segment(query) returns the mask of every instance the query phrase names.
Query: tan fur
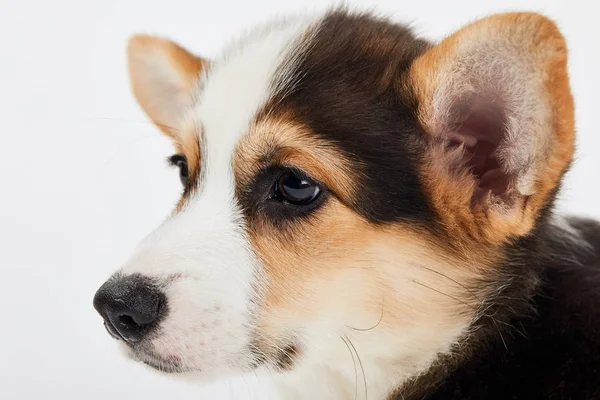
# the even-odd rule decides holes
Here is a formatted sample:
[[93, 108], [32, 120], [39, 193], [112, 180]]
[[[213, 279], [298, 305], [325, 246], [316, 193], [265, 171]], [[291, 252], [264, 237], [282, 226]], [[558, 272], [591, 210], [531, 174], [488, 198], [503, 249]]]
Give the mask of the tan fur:
[[179, 212], [184, 206], [188, 200], [192, 198], [197, 191], [201, 174], [201, 145], [200, 141], [202, 136], [202, 131], [192, 118], [192, 122], [185, 126], [173, 140], [177, 153], [185, 156], [188, 168], [188, 184], [183, 193], [176, 207], [175, 212]]
[[[402, 374], [414, 373], [414, 359], [433, 359], [438, 351], [448, 351], [450, 346], [465, 330], [479, 305], [478, 295], [466, 288], [475, 285], [490, 267], [482, 262], [478, 264], [453, 256], [429, 234], [409, 225], [382, 226], [371, 224], [349, 208], [357, 189], [353, 184], [353, 171], [346, 160], [335, 150], [304, 134], [303, 129], [283, 118], [269, 119], [265, 118], [254, 125], [238, 145], [235, 160], [236, 185], [242, 188], [262, 166], [278, 163], [301, 169], [327, 184], [336, 193], [310, 218], [287, 222], [282, 226], [275, 226], [259, 214], [249, 218], [247, 230], [254, 250], [261, 262], [267, 277], [262, 293], [258, 324], [259, 350], [268, 355], [276, 354], [278, 347], [278, 338], [283, 338], [306, 324], [334, 324], [344, 320], [349, 329], [335, 333], [352, 336], [358, 347], [365, 340], [376, 340], [380, 336], [403, 332], [407, 341], [399, 344], [406, 358], [396, 362]], [[485, 257], [480, 253], [476, 259], [488, 260], [498, 256], [490, 253]], [[377, 329], [370, 333], [360, 331], [375, 325]], [[334, 336], [334, 343], [343, 347], [343, 342]]]
[[193, 100], [193, 95], [198, 86], [200, 75], [207, 67], [207, 61], [195, 56], [180, 46], [166, 39], [144, 35], [135, 35], [128, 42], [128, 59], [131, 87], [138, 102], [144, 111], [163, 133], [167, 135], [173, 140], [177, 153], [185, 156], [188, 164], [189, 184], [178, 204], [175, 211], [179, 211], [195, 191], [200, 174], [201, 159], [200, 148], [201, 127], [196, 124], [190, 113], [189, 106]]
[[282, 117], [262, 118], [254, 123], [247, 134], [242, 137], [237, 147], [234, 162], [236, 177], [239, 187], [245, 186], [260, 169], [273, 165], [285, 165], [294, 166], [304, 171], [314, 178], [324, 183], [335, 193], [342, 198], [349, 199], [356, 190], [350, 164], [340, 152], [335, 148], [322, 143], [313, 136], [308, 135], [309, 131], [293, 122], [290, 118]]
[[[533, 13], [512, 13], [488, 17], [467, 26], [449, 37], [417, 59], [411, 67], [411, 88], [419, 102], [419, 117], [425, 129], [431, 137], [431, 147], [424, 163], [423, 172], [426, 188], [439, 214], [448, 229], [466, 242], [474, 240], [500, 244], [508, 238], [525, 234], [530, 230], [538, 214], [559, 182], [572, 157], [574, 138], [573, 104], [567, 76], [565, 42], [556, 26], [546, 18]], [[488, 204], [473, 208], [469, 204], [475, 183], [471, 175], [455, 167], [460, 154], [448, 154], [437, 139], [443, 134], [449, 119], [450, 104], [466, 93], [483, 89], [486, 87], [502, 87], [509, 106], [513, 106], [507, 125], [509, 139], [514, 142], [511, 148], [500, 148], [498, 156], [503, 162], [505, 170], [517, 174], [516, 189], [519, 193], [513, 207], [507, 209]]]
[[207, 66], [207, 61], [197, 57], [178, 45], [168, 40], [156, 37], [144, 35], [136, 35], [131, 38], [128, 44], [128, 56], [129, 72], [132, 90], [139, 104], [146, 113], [161, 130], [170, 137], [175, 138], [181, 133], [181, 117], [185, 110], [185, 106], [190, 100], [199, 78], [200, 74]]
[[[409, 91], [416, 95], [419, 105], [419, 118], [428, 136], [430, 146], [423, 156], [422, 181], [426, 192], [448, 234], [443, 239], [409, 224], [372, 224], [350, 208], [357, 203], [359, 164], [353, 164], [334, 146], [325, 144], [291, 115], [260, 114], [238, 142], [232, 161], [237, 191], [244, 191], [259, 170], [275, 164], [298, 168], [326, 185], [333, 195], [309, 217], [282, 222], [277, 226], [259, 212], [246, 218], [246, 233], [262, 271], [255, 319], [258, 350], [275, 359], [280, 345], [290, 344], [290, 335], [306, 332], [333, 335], [332, 341], [344, 351], [342, 337], [351, 337], [359, 349], [367, 349], [371, 359], [397, 369], [394, 385], [423, 372], [440, 353], [447, 353], [468, 331], [469, 324], [476, 318], [487, 289], [482, 283], [502, 257], [500, 246], [507, 238], [527, 233], [570, 160], [573, 150], [573, 107], [566, 72], [566, 52], [564, 42], [553, 23], [535, 14], [504, 14], [473, 23], [427, 51], [411, 66]], [[461, 154], [444, 149], [438, 137], [444, 133], [451, 97], [476, 88], [472, 83], [462, 81], [472, 66], [484, 68], [479, 78], [485, 78], [486, 50], [493, 47], [495, 54], [504, 54], [517, 69], [508, 82], [520, 85], [514, 89], [540, 101], [526, 110], [533, 140], [522, 144], [535, 155], [529, 164], [505, 151], [503, 160], [510, 171], [521, 171], [516, 189], [521, 193], [512, 209], [500, 208], [492, 203], [472, 207], [470, 202], [476, 182], [468, 172], [455, 168]], [[133, 90], [143, 109], [162, 130], [173, 139], [178, 151], [187, 156], [191, 176], [199, 177], [201, 127], [184, 123], [185, 107], [207, 63], [170, 42], [150, 37], [136, 37], [130, 42], [129, 55]], [[151, 85], [158, 77], [149, 75], [145, 65], [159, 54], [159, 74], [174, 90], [178, 111], [162, 108], [160, 96]], [[330, 342], [319, 340], [324, 349], [309, 345], [310, 334], [298, 339], [306, 352], [333, 351]], [[392, 69], [384, 74], [384, 84], [392, 79]], [[542, 132], [551, 126], [549, 140]], [[188, 191], [177, 208], [183, 207]]]
[[[463, 334], [479, 305], [478, 296], [464, 289], [477, 280], [484, 268], [469, 268], [450, 257], [445, 257], [422, 236], [411, 231], [408, 227], [385, 229], [369, 224], [336, 200], [331, 200], [315, 217], [305, 222], [296, 224], [288, 230], [289, 236], [264, 224], [254, 225], [249, 231], [252, 244], [263, 264], [268, 278], [260, 310], [259, 335], [274, 340], [307, 325], [318, 324], [335, 325], [343, 320], [349, 329], [332, 333], [357, 335], [351, 328], [367, 331], [372, 327], [378, 326], [371, 334], [364, 332], [357, 340], [402, 332], [410, 342], [403, 351], [418, 359], [418, 351], [448, 351], [451, 344]], [[413, 360], [400, 358], [396, 361], [404, 368]], [[268, 354], [270, 341], [264, 344]]]

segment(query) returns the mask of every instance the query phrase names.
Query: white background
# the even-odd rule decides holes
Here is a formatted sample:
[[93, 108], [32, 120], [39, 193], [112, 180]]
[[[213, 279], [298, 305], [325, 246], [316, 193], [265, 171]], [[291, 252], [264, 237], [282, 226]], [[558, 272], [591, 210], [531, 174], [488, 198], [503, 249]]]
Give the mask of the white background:
[[[129, 93], [124, 53], [127, 36], [135, 32], [157, 33], [171, 38], [207, 57], [215, 55], [223, 44], [248, 27], [274, 15], [325, 6], [320, 0], [187, 1], [165, 0], [34, 1], [0, 0], [0, 324], [0, 399], [165, 399], [203, 399], [249, 398], [257, 390], [253, 377], [203, 388], [172, 382], [122, 358], [91, 305], [94, 290], [121, 264], [136, 243], [170, 212], [180, 190], [176, 171], [168, 169], [164, 160], [171, 152], [171, 146], [145, 118]], [[600, 139], [598, 135], [600, 80], [600, 26], [591, 1], [447, 1], [357, 1], [349, 2], [388, 13], [399, 21], [411, 21], [419, 33], [437, 39], [478, 16], [501, 10], [527, 9], [544, 12], [558, 21], [570, 44], [572, 83], [577, 104], [578, 156], [562, 193], [561, 207], [568, 212], [600, 217]]]

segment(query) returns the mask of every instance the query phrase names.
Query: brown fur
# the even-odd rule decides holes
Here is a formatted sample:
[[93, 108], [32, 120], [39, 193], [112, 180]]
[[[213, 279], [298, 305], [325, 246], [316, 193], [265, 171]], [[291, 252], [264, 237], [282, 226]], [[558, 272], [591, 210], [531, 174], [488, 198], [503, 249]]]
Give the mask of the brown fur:
[[324, 183], [341, 199], [349, 199], [357, 189], [351, 171], [351, 165], [344, 155], [335, 148], [319, 141], [304, 128], [290, 118], [272, 116], [263, 118], [254, 122], [246, 135], [242, 137], [237, 147], [234, 162], [235, 173], [239, 188], [250, 182], [259, 169], [274, 165], [287, 165], [296, 167], [308, 173], [316, 179]]
[[[300, 127], [293, 119], [270, 116], [255, 122], [237, 146], [234, 167], [238, 191], [245, 191], [259, 170], [273, 164], [284, 165], [300, 169], [326, 184], [334, 194], [312, 217], [275, 226], [259, 212], [248, 216], [247, 231], [254, 250], [264, 268], [268, 281], [262, 289], [256, 346], [263, 355], [274, 358], [278, 357], [298, 322], [316, 320], [332, 309], [352, 322], [351, 326], [361, 328], [377, 325], [392, 332], [405, 331], [407, 337], [414, 337], [414, 349], [427, 349], [429, 341], [437, 344], [445, 334], [457, 338], [479, 305], [479, 297], [485, 295], [466, 288], [481, 280], [499, 256], [495, 250], [478, 253], [465, 249], [458, 257], [428, 231], [409, 224], [398, 224], [385, 227], [368, 222], [348, 206], [356, 202], [356, 176], [351, 163], [334, 147], [315, 140], [314, 134]], [[386, 309], [378, 322], [384, 302]], [[303, 351], [295, 348], [293, 353], [297, 355]]]
[[[129, 73], [133, 92], [138, 102], [145, 112], [162, 131], [173, 139], [180, 135], [180, 127], [176, 125], [180, 120], [181, 116], [165, 114], [164, 104], [160, 97], [168, 97], [170, 102], [190, 98], [194, 90], [201, 72], [208, 66], [206, 61], [193, 55], [183, 48], [168, 40], [161, 38], [145, 35], [136, 35], [131, 38], [128, 44]], [[170, 74], [174, 72], [176, 76], [166, 77], [172, 82], [166, 82], [173, 85], [171, 93], [159, 93], [160, 88], [156, 85], [164, 80], [158, 74]], [[166, 65], [153, 65], [157, 61]], [[157, 69], [164, 69], [158, 72]]]
[[187, 162], [188, 172], [188, 182], [178, 203], [175, 212], [180, 211], [184, 206], [188, 200], [192, 198], [197, 191], [201, 175], [201, 145], [200, 141], [202, 136], [202, 129], [195, 123], [191, 123], [189, 127], [184, 127], [179, 135], [174, 139], [174, 143], [177, 153], [185, 156]]
[[[409, 227], [397, 227], [384, 230], [367, 222], [336, 200], [332, 200], [310, 220], [296, 224], [285, 231], [273, 229], [265, 220], [251, 223], [248, 230], [251, 243], [264, 267], [268, 280], [262, 291], [258, 321], [257, 346], [265, 355], [277, 354], [277, 349], [289, 341], [296, 329], [309, 321], [318, 321], [328, 317], [327, 323], [336, 324], [331, 316], [345, 320], [353, 332], [367, 337], [369, 328], [377, 326], [378, 331], [401, 332], [412, 342], [409, 352], [428, 352], [433, 343], [450, 342], [465, 333], [462, 329], [467, 325], [479, 304], [478, 295], [465, 287], [477, 282], [486, 271], [486, 265], [477, 266], [458, 261], [428, 239], [426, 234], [412, 231]], [[398, 368], [406, 374], [405, 366], [400, 361]]]
[[133, 92], [139, 104], [160, 130], [172, 139], [178, 154], [185, 156], [187, 162], [189, 178], [187, 187], [176, 208], [178, 212], [196, 190], [200, 173], [201, 164], [200, 139], [202, 131], [193, 118], [187, 118], [183, 115], [185, 104], [190, 102], [199, 82], [200, 74], [209, 66], [207, 61], [192, 54], [180, 46], [166, 39], [145, 35], [136, 35], [131, 38], [128, 44], [129, 73]]

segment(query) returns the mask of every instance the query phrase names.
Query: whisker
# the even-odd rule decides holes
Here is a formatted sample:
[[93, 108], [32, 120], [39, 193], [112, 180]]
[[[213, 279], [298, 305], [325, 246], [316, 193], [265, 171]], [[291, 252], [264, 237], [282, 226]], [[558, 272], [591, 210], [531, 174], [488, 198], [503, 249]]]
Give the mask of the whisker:
[[348, 349], [352, 358], [353, 363], [355, 372], [355, 400], [357, 400], [358, 396], [358, 372], [356, 366], [356, 361], [353, 354], [349, 344], [348, 343], [344, 337], [340, 336], [340, 338], [344, 343]]
[[363, 377], [365, 395], [365, 399], [368, 399], [368, 390], [367, 385], [366, 376], [362, 362], [360, 357], [354, 345], [348, 336], [345, 336], [345, 337], [349, 344], [352, 348], [357, 357], [359, 365], [360, 365]]
[[419, 267], [422, 268], [439, 275], [455, 283], [461, 287], [469, 292], [480, 304], [481, 304], [485, 303], [476, 295], [476, 293], [466, 286], [458, 281], [450, 277], [443, 273], [427, 267], [421, 264], [418, 264]]
[[490, 317], [496, 328], [498, 332], [503, 343], [505, 349], [508, 350], [508, 347], [500, 329], [497, 324], [496, 319], [492, 317]]
[[[488, 308], [481, 309], [481, 317], [487, 317], [491, 319], [502, 340], [504, 347], [508, 350], [506, 342], [498, 325], [500, 323], [511, 328], [516, 330], [521, 335], [526, 338], [526, 335], [507, 322], [502, 321], [495, 318], [491, 315], [487, 313]], [[478, 301], [480, 306], [484, 306], [485, 302], [478, 297], [474, 292], [467, 287], [461, 283], [440, 272], [434, 270], [422, 265], [419, 265], [420, 267], [444, 277], [450, 280], [460, 286], [466, 290]], [[508, 307], [513, 311], [516, 315], [516, 311], [512, 307]], [[496, 296], [495, 299], [501, 298], [500, 296]], [[461, 300], [455, 299], [459, 302]], [[439, 293], [443, 292], [437, 291]], [[436, 290], [431, 288], [429, 289]], [[448, 296], [447, 294], [443, 293], [444, 294]]]
[[377, 323], [373, 326], [369, 328], [364, 329], [360, 328], [356, 328], [346, 325], [346, 327], [355, 331], [364, 332], [372, 330], [379, 326], [382, 321], [384, 308], [384, 303], [385, 299], [386, 298], [382, 299], [381, 310], [380, 317]]
[[[520, 324], [523, 329], [523, 332], [518, 329], [513, 325], [509, 323], [493, 317], [493, 315], [483, 315], [488, 317], [491, 319], [496, 323], [496, 322], [508, 327], [513, 330], [520, 334], [520, 335], [526, 339], [527, 339], [527, 334], [526, 336], [525, 330], [521, 322]], [[509, 333], [511, 332], [510, 330]]]
[[412, 283], [413, 282], [424, 287], [429, 289], [435, 292], [450, 298], [460, 303], [469, 307], [473, 306], [464, 301], [453, 296], [436, 289], [435, 289], [416, 280], [412, 279]]

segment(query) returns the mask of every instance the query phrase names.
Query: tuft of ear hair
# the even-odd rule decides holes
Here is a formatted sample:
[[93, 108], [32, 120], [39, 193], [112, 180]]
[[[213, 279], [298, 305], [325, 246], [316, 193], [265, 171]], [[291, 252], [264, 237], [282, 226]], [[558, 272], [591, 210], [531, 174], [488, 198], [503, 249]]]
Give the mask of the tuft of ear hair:
[[423, 164], [424, 185], [434, 206], [448, 231], [460, 237], [498, 243], [529, 233], [542, 209], [551, 203], [563, 175], [570, 163], [574, 149], [574, 110], [567, 72], [567, 53], [565, 41], [556, 25], [546, 17], [533, 13], [508, 13], [495, 15], [479, 20], [461, 29], [418, 57], [410, 68], [409, 89], [418, 103], [418, 117], [426, 134], [427, 149]]
[[145, 35], [136, 35], [129, 40], [127, 52], [128, 56], [128, 64], [132, 90], [140, 106], [155, 124], [166, 134], [175, 139], [180, 129], [179, 124], [191, 101], [193, 92], [200, 79], [201, 73], [208, 65], [207, 61], [192, 54], [180, 46], [169, 40], [157, 37]]

